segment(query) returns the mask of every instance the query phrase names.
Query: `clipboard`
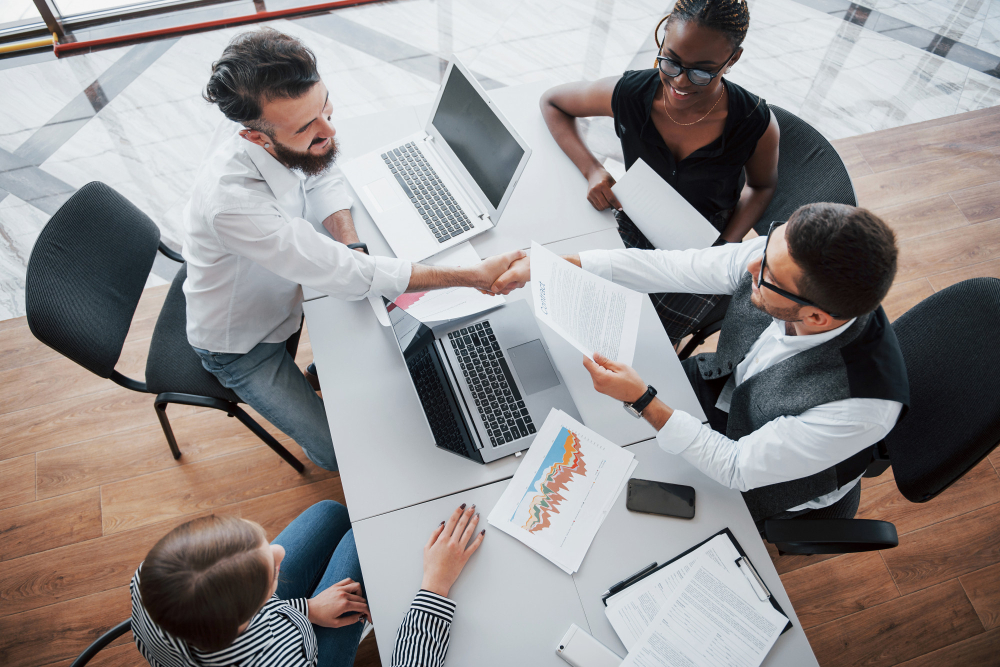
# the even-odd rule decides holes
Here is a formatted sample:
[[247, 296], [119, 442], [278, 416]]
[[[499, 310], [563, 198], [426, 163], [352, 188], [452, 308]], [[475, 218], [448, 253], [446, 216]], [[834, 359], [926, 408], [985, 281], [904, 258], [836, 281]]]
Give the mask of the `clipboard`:
[[[742, 547], [728, 527], [710, 536], [704, 540], [666, 562], [659, 565], [645, 574], [637, 578], [627, 586], [615, 592], [615, 594], [627, 589], [638, 582], [644, 579], [697, 549], [706, 543], [723, 534], [727, 536], [740, 555], [742, 560], [750, 567], [753, 576], [757, 578], [759, 583], [769, 595], [769, 600], [773, 608], [787, 618], [787, 615], [758, 575], [755, 568]], [[781, 633], [783, 634], [793, 627], [789, 619]], [[602, 602], [606, 608], [609, 596], [602, 596]]]

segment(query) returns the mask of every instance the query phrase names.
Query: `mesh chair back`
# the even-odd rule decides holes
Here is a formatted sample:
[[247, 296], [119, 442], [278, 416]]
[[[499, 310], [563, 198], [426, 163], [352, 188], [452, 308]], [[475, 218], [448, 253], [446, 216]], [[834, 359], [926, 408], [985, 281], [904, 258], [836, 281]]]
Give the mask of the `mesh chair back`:
[[953, 285], [927, 298], [899, 318], [893, 325], [903, 353], [909, 378], [911, 401], [909, 413], [890, 433], [886, 440], [896, 483], [903, 495], [915, 503], [931, 499], [973, 467], [1000, 442], [1000, 280], [993, 278], [976, 278]]
[[774, 197], [754, 228], [758, 234], [765, 235], [772, 221], [787, 221], [793, 212], [805, 203], [830, 202], [857, 206], [857, 201], [852, 182], [840, 156], [833, 147], [820, 133], [807, 123], [793, 114], [777, 106], [769, 105], [780, 126], [778, 181]]
[[150, 218], [110, 187], [100, 182], [92, 182], [80, 189], [52, 217], [40, 234], [30, 256], [26, 277], [26, 311], [29, 328], [37, 339], [101, 377], [109, 378], [118, 360], [134, 313], [157, 251], [160, 233]]

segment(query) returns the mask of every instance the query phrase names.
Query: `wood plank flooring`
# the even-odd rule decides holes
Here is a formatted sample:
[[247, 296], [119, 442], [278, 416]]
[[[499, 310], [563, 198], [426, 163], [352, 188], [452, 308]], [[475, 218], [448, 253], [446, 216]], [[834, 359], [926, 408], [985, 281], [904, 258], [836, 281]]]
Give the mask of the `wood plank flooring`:
[[[301, 477], [234, 420], [207, 409], [171, 405], [169, 412], [183, 456], [179, 462], [171, 458], [148, 396], [132, 393], [94, 376], [34, 340], [22, 318], [0, 322], [0, 665], [66, 665], [93, 639], [128, 615], [128, 578], [153, 543], [177, 524], [213, 512], [253, 518], [273, 537], [293, 517], [319, 499], [344, 500], [339, 477], [309, 465]], [[860, 517], [893, 521], [900, 535], [900, 547], [882, 552], [828, 556], [772, 556], [821, 665], [1000, 665], [1000, 449], [935, 500], [918, 506], [903, 499], [890, 473], [864, 481]], [[902, 247], [899, 275], [884, 305], [892, 319], [934, 292], [972, 276], [1000, 276], [1000, 111], [995, 108], [834, 142], [855, 181], [861, 204], [881, 214], [896, 230]], [[133, 322], [119, 369], [141, 378], [147, 346], [167, 287], [146, 290]], [[126, 635], [90, 664], [124, 666], [144, 664]], [[373, 635], [362, 644], [356, 665], [380, 665]], [[303, 367], [313, 356], [306, 331], [297, 360]], [[262, 422], [304, 462], [294, 441]]]

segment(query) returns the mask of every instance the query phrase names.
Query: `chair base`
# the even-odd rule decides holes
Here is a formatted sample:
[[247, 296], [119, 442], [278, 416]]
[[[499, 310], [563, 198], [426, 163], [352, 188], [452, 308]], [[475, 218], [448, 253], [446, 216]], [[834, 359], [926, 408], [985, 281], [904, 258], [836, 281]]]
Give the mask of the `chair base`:
[[181, 454], [165, 411], [170, 403], [211, 408], [224, 412], [230, 417], [235, 417], [299, 473], [304, 473], [304, 465], [270, 434], [235, 403], [216, 398], [172, 392], [165, 392], [157, 395], [154, 405], [161, 426], [175, 461], [180, 458]]
[[102, 635], [96, 640], [82, 653], [74, 660], [70, 667], [82, 667], [92, 660], [100, 651], [112, 642], [131, 630], [131, 618], [114, 627]]

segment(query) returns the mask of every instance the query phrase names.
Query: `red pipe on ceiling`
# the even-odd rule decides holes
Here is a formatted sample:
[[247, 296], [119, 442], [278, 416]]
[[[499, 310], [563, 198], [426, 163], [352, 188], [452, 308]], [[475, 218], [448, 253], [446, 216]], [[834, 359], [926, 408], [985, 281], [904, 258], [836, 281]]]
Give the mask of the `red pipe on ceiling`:
[[57, 57], [67, 52], [127, 42], [132, 42], [210, 29], [282, 18], [295, 15], [326, 11], [339, 8], [379, 2], [384, 0], [340, 0], [332, 2], [326, 2], [313, 5], [256, 13], [251, 15], [228, 18], [160, 29], [85, 41], [58, 43], [54, 44], [54, 52]]

